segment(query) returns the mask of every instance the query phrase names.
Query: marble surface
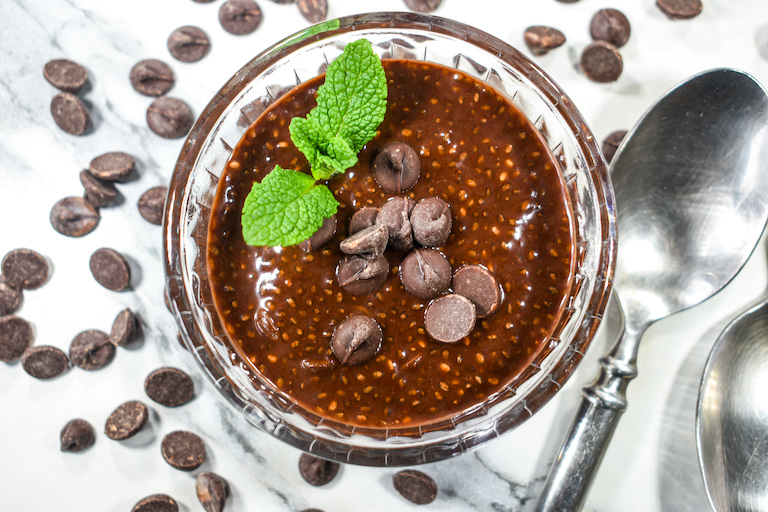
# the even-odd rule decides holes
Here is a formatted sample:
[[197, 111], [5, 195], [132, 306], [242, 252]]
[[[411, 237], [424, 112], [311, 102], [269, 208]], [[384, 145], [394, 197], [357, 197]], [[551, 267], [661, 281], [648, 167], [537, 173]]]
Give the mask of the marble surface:
[[[52, 264], [52, 277], [42, 289], [26, 292], [19, 314], [33, 323], [36, 343], [67, 349], [73, 336], [86, 329], [108, 330], [118, 311], [128, 306], [142, 318], [144, 337], [133, 347], [118, 350], [117, 358], [105, 369], [91, 373], [75, 368], [51, 383], [29, 377], [18, 364], [0, 364], [0, 510], [11, 512], [44, 510], [127, 511], [143, 496], [163, 492], [177, 498], [184, 511], [202, 510], [193, 490], [195, 473], [213, 469], [229, 480], [233, 491], [226, 510], [297, 511], [313, 506], [329, 512], [404, 510], [419, 508], [401, 498], [390, 485], [394, 469], [344, 467], [334, 483], [317, 489], [300, 480], [297, 468], [299, 452], [248, 426], [200, 375], [192, 358], [176, 344], [176, 324], [163, 305], [160, 228], [141, 219], [135, 204], [144, 190], [168, 182], [182, 140], [163, 140], [148, 130], [144, 114], [151, 100], [134, 92], [127, 79], [131, 65], [143, 58], [159, 58], [171, 64], [178, 78], [171, 94], [188, 102], [199, 113], [222, 84], [245, 62], [272, 43], [308, 25], [294, 6], [259, 0], [265, 18], [256, 33], [233, 37], [221, 28], [216, 14], [222, 0], [203, 5], [187, 0], [108, 2], [100, 0], [1, 0], [0, 17], [0, 254], [24, 246], [44, 254]], [[560, 28], [569, 39], [564, 47], [536, 60], [569, 94], [600, 140], [615, 129], [629, 129], [659, 95], [688, 76], [713, 67], [737, 67], [768, 85], [768, 4], [763, 0], [706, 0], [703, 14], [689, 21], [669, 21], [650, 0], [584, 0], [571, 4], [548, 0], [445, 0], [435, 14], [472, 24], [527, 52], [521, 37], [527, 25], [543, 24]], [[694, 436], [694, 417], [698, 382], [710, 347], [727, 322], [766, 291], [766, 243], [764, 239], [741, 274], [721, 294], [700, 306], [654, 325], [645, 336], [639, 358], [640, 375], [629, 387], [629, 407], [614, 438], [588, 500], [587, 509], [595, 511], [696, 512], [710, 510], [698, 468]], [[519, 511], [529, 507], [564, 432], [582, 385], [591, 379], [615, 329], [615, 313], [610, 311], [589, 354], [567, 386], [536, 416], [501, 439], [465, 455], [421, 468], [437, 480], [440, 496], [426, 509], [446, 511]], [[136, 178], [120, 187], [121, 201], [103, 210], [101, 223], [93, 233], [78, 240], [56, 234], [47, 221], [51, 206], [61, 197], [83, 193], [77, 175], [95, 156], [108, 151], [126, 151], [137, 158]], [[622, 52], [625, 70], [618, 82], [607, 85], [591, 83], [577, 70], [578, 52], [590, 41], [588, 26], [592, 15], [602, 7], [619, 7], [629, 18], [634, 32]], [[94, 128], [77, 138], [56, 128], [48, 107], [56, 91], [41, 76], [46, 61], [64, 57], [84, 64], [90, 73], [90, 87], [80, 95], [90, 107]], [[81, 454], [61, 453], [58, 446], [59, 429], [71, 418], [86, 418], [100, 432], [109, 413], [128, 399], [143, 399], [152, 405], [151, 428], [137, 442], [117, 443], [99, 433], [95, 446]], [[144, 376], [160, 365], [178, 366], [194, 375], [197, 395], [189, 405], [171, 410], [148, 401], [143, 390]], [[204, 467], [190, 475], [171, 468], [160, 457], [161, 436], [180, 427], [199, 433], [207, 445], [209, 455]], [[116, 293], [100, 287], [89, 274], [88, 257], [99, 247], [112, 247], [129, 257], [134, 272], [131, 291]], [[202, 27], [214, 45], [209, 55], [195, 65], [176, 62], [164, 44], [171, 30], [188, 23]], [[374, 10], [406, 10], [402, 0], [330, 0], [329, 17]]]

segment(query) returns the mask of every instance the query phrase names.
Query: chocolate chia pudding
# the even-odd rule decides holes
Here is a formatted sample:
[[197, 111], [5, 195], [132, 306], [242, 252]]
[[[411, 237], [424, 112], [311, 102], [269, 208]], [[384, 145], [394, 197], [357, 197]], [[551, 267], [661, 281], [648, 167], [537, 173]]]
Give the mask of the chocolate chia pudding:
[[[383, 60], [389, 90], [387, 112], [376, 136], [358, 155], [358, 164], [342, 175], [333, 176], [327, 184], [340, 204], [335, 236], [326, 246], [309, 252], [300, 247], [251, 247], [243, 241], [240, 217], [244, 201], [255, 181], [259, 181], [276, 166], [308, 172], [310, 164], [292, 143], [288, 128], [292, 117], [304, 117], [315, 105], [315, 95], [323, 77], [305, 82], [281, 97], [249, 128], [231, 156], [219, 183], [208, 231], [208, 269], [216, 309], [232, 341], [233, 357], [248, 360], [253, 369], [309, 412], [344, 424], [374, 428], [419, 426], [466, 411], [489, 399], [515, 380], [547, 342], [562, 313], [573, 274], [573, 221], [565, 186], [553, 158], [534, 127], [506, 98], [477, 80], [457, 70], [423, 62], [403, 60]], [[407, 292], [397, 272], [408, 251], [385, 251], [390, 270], [383, 284], [371, 293], [355, 295], [339, 287], [336, 271], [343, 256], [338, 244], [349, 235], [350, 216], [365, 207], [382, 207], [392, 195], [379, 187], [370, 170], [380, 147], [395, 140], [405, 143], [417, 151], [422, 169], [417, 182], [402, 194], [416, 201], [437, 196], [449, 205], [452, 222], [450, 237], [436, 249], [446, 256], [453, 273], [467, 266], [480, 266], [496, 277], [502, 288], [501, 300], [493, 312], [478, 318], [470, 334], [454, 344], [434, 340], [425, 329], [425, 311], [432, 302]], [[358, 314], [373, 318], [382, 329], [381, 347], [371, 360], [358, 365], [342, 364], [330, 347], [335, 328], [347, 317]]]

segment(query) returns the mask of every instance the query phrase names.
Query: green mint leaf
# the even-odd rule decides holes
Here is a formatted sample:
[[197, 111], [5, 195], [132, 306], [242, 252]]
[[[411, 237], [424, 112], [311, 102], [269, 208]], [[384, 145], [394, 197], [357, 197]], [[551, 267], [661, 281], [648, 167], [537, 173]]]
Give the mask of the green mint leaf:
[[304, 153], [311, 165], [311, 172], [316, 180], [326, 180], [331, 176], [338, 173], [342, 173], [347, 169], [357, 163], [357, 154], [343, 138], [338, 137], [328, 140], [323, 131], [312, 119], [294, 118], [291, 123], [290, 128], [292, 139], [299, 150]]
[[262, 179], [261, 183], [255, 183], [245, 201], [242, 212], [242, 229], [245, 242], [253, 246], [289, 246], [299, 243], [308, 238], [318, 230], [323, 223], [323, 219], [334, 215], [339, 205], [330, 190], [324, 185], [318, 185], [312, 177], [304, 173], [275, 166], [273, 170]]

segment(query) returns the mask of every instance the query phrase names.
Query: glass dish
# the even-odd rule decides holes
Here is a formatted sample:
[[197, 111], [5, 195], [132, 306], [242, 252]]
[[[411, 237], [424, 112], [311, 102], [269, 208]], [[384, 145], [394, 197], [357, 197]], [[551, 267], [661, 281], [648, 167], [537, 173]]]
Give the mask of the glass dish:
[[[523, 422], [543, 406], [572, 374], [594, 336], [609, 298], [616, 256], [616, 224], [614, 198], [606, 167], [593, 135], [565, 93], [552, 80], [514, 48], [485, 33], [455, 21], [414, 13], [370, 13], [329, 21], [303, 31], [264, 51], [235, 74], [211, 101], [194, 126], [177, 160], [165, 207], [164, 242], [167, 297], [178, 321], [184, 343], [193, 352], [202, 371], [221, 393], [254, 426], [291, 445], [318, 456], [348, 463], [382, 466], [409, 465], [443, 460], [494, 439]], [[568, 301], [554, 333], [527, 369], [506, 388], [483, 403], [446, 420], [420, 426], [382, 429], [354, 427], [325, 419], [303, 409], [252, 370], [232, 346], [215, 309], [208, 280], [206, 252], [208, 221], [217, 185], [229, 156], [246, 130], [264, 109], [289, 89], [324, 72], [326, 65], [341, 53], [345, 44], [366, 37], [381, 58], [425, 60], [462, 70], [496, 89], [510, 99], [533, 123], [554, 155], [570, 196], [575, 226], [576, 266]]]

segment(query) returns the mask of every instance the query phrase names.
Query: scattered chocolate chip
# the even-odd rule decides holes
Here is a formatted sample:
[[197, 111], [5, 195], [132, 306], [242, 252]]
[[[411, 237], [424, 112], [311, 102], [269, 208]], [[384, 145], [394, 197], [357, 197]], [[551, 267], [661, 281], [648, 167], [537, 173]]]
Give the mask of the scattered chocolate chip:
[[135, 339], [138, 332], [138, 319], [136, 316], [131, 310], [126, 308], [117, 315], [113, 323], [110, 335], [110, 341], [116, 346], [125, 346], [132, 342]]
[[133, 400], [120, 405], [108, 418], [105, 425], [105, 433], [110, 439], [117, 440], [125, 440], [137, 434], [147, 422], [149, 417], [149, 411], [145, 404], [139, 401]]
[[46, 282], [49, 276], [49, 267], [45, 258], [38, 253], [29, 249], [16, 249], [9, 252], [3, 257], [1, 265], [2, 269], [2, 275], [7, 283], [17, 289], [21, 289], [30, 290], [38, 288]]
[[187, 134], [195, 121], [191, 110], [189, 106], [181, 100], [166, 96], [162, 96], [154, 101], [148, 108], [146, 117], [149, 128], [156, 134], [164, 138], [172, 139], [179, 138]]
[[337, 227], [337, 220], [335, 215], [324, 219], [323, 223], [319, 229], [309, 238], [300, 243], [299, 247], [305, 251], [310, 252], [318, 250], [327, 244], [335, 235]]
[[365, 255], [369, 257], [377, 257], [382, 255], [386, 248], [389, 237], [387, 228], [381, 225], [374, 225], [357, 232], [344, 240], [340, 244], [341, 251], [347, 254], [354, 254]]
[[60, 436], [60, 449], [64, 452], [80, 452], [92, 446], [95, 441], [95, 433], [91, 424], [84, 420], [80, 419], [75, 419], [68, 422], [61, 431]]
[[219, 11], [219, 20], [223, 28], [228, 32], [235, 35], [245, 35], [254, 32], [259, 25], [262, 19], [262, 13], [257, 3], [252, 0], [227, 0], [221, 7]]
[[14, 315], [10, 315], [0, 318], [0, 361], [10, 362], [20, 358], [31, 345], [33, 337], [33, 330], [31, 324], [25, 320]]
[[139, 212], [144, 219], [153, 224], [158, 225], [162, 225], [165, 201], [167, 194], [167, 187], [163, 186], [160, 186], [151, 188], [142, 194], [137, 204]]
[[416, 470], [404, 470], [393, 475], [393, 483], [394, 487], [404, 498], [413, 503], [421, 505], [428, 504], [434, 501], [437, 496], [437, 486], [433, 478], [423, 472]]
[[388, 228], [389, 236], [389, 240], [388, 247], [394, 250], [403, 251], [408, 250], [413, 247], [413, 237], [410, 216], [415, 204], [413, 200], [405, 196], [398, 196], [390, 199], [381, 207], [376, 219], [376, 225], [383, 225]]
[[382, 256], [371, 260], [357, 255], [350, 255], [343, 258], [338, 265], [336, 273], [339, 286], [349, 293], [356, 295], [362, 295], [370, 293], [378, 289], [386, 280], [389, 270], [389, 263], [386, 257]]
[[226, 499], [229, 495], [230, 491], [229, 486], [226, 480], [217, 474], [212, 472], [203, 472], [198, 475], [196, 479], [196, 491], [200, 502], [206, 512], [220, 512], [224, 511]]
[[327, 460], [304, 453], [300, 456], [299, 463], [299, 472], [306, 482], [314, 486], [322, 486], [327, 484], [335, 478], [340, 468], [340, 463]]
[[380, 350], [382, 339], [382, 332], [380, 327], [374, 319], [364, 315], [354, 314], [344, 319], [334, 330], [331, 345], [334, 354], [342, 364], [351, 365], [358, 365], [369, 361]]
[[90, 114], [87, 107], [79, 97], [67, 92], [63, 92], [55, 95], [51, 103], [51, 113], [56, 124], [64, 131], [73, 135], [80, 135], [84, 133], [90, 125]]
[[176, 431], [166, 435], [161, 444], [161, 452], [163, 457], [168, 464], [177, 469], [184, 471], [191, 471], [197, 468], [204, 462], [206, 455], [206, 449], [204, 444], [200, 437], [191, 432], [185, 431]]
[[69, 357], [73, 364], [78, 367], [85, 370], [95, 370], [100, 369], [109, 364], [114, 358], [116, 352], [116, 348], [111, 342], [107, 334], [101, 331], [95, 330], [87, 330], [80, 333], [75, 337], [70, 345], [69, 352]]
[[615, 9], [608, 8], [602, 9], [596, 13], [592, 20], [590, 28], [592, 39], [599, 40], [605, 41], [619, 48], [626, 44], [630, 36], [631, 31], [629, 21], [623, 13]]
[[88, 171], [95, 177], [101, 180], [123, 182], [127, 180], [131, 175], [135, 167], [135, 160], [131, 155], [121, 152], [109, 152], [94, 158], [90, 163]]
[[605, 157], [607, 163], [611, 162], [619, 146], [628, 132], [625, 130], [619, 130], [613, 132], [606, 137], [602, 144], [602, 150]]
[[20, 290], [13, 286], [0, 274], [0, 317], [15, 313], [19, 308], [22, 302], [23, 294]]
[[117, 197], [117, 191], [115, 187], [112, 183], [95, 178], [88, 170], [82, 170], [79, 175], [80, 181], [84, 188], [84, 199], [95, 208], [107, 206]]
[[501, 303], [502, 299], [502, 295], [501, 288], [498, 281], [490, 271], [479, 265], [466, 265], [459, 269], [454, 275], [451, 286], [454, 293], [461, 295], [472, 301], [476, 308], [478, 317], [483, 318], [488, 317], [496, 311]]
[[313, 24], [318, 23], [326, 19], [328, 10], [328, 5], [327, 0], [296, 0], [299, 10], [306, 20]]
[[44, 76], [49, 83], [55, 87], [65, 92], [75, 93], [81, 89], [86, 83], [88, 78], [88, 74], [85, 68], [79, 64], [69, 60], [63, 59], [55, 59], [46, 63], [43, 70]]
[[411, 213], [410, 219], [414, 239], [421, 245], [429, 247], [435, 247], [444, 245], [450, 235], [452, 223], [452, 219], [449, 205], [441, 199], [436, 197], [431, 197], [420, 200], [414, 207]]
[[457, 294], [450, 294], [439, 297], [430, 303], [425, 312], [425, 327], [429, 335], [436, 340], [446, 343], [456, 343], [470, 334], [474, 328], [476, 320], [476, 306], [467, 298]]
[[366, 206], [356, 211], [350, 218], [348, 231], [349, 235], [352, 235], [363, 229], [374, 225], [380, 208], [370, 207]]
[[171, 33], [167, 41], [167, 47], [172, 56], [181, 61], [187, 63], [197, 62], [207, 55], [210, 49], [210, 42], [206, 34], [200, 28], [193, 26], [182, 26]]
[[[178, 512], [179, 510], [178, 504], [170, 496], [163, 494], [156, 494], [144, 498], [134, 505], [131, 512]], [[194, 0], [200, 2], [202, 0]]]
[[441, 5], [442, 0], [404, 0], [407, 7], [412, 10], [416, 12], [425, 13], [430, 13], [437, 9]]
[[566, 40], [565, 35], [560, 31], [554, 28], [545, 26], [531, 26], [526, 29], [524, 33], [524, 41], [533, 54], [537, 56], [542, 56], [546, 54], [551, 50], [562, 46]]
[[50, 214], [50, 222], [53, 228], [61, 234], [71, 237], [81, 237], [86, 235], [93, 231], [98, 225], [100, 218], [99, 212], [82, 197], [67, 197], [57, 202], [53, 207]]
[[129, 77], [132, 87], [142, 95], [156, 97], [167, 93], [173, 86], [175, 82], [175, 77], [171, 68], [164, 62], [154, 59], [147, 59], [138, 62], [132, 67]]
[[130, 267], [125, 257], [113, 249], [105, 248], [100, 248], [91, 255], [89, 263], [90, 270], [95, 280], [100, 284], [106, 288], [113, 291], [124, 291], [130, 284], [130, 278], [131, 274]]
[[166, 367], [155, 370], [149, 374], [144, 383], [144, 388], [147, 395], [154, 401], [166, 407], [177, 407], [186, 404], [193, 398], [194, 392], [194, 385], [192, 379], [184, 372], [178, 369], [169, 367]]
[[694, 17], [701, 13], [703, 6], [701, 0], [657, 0], [657, 5], [659, 9], [671, 19], [689, 19]]
[[63, 374], [67, 369], [69, 365], [69, 361], [66, 354], [58, 348], [50, 346], [38, 346], [27, 349], [22, 356], [22, 368], [31, 376], [41, 380], [49, 380]]
[[451, 267], [446, 257], [439, 251], [432, 249], [415, 249], [405, 257], [400, 267], [400, 277], [406, 291], [419, 298], [427, 300], [434, 298], [446, 291], [451, 284]]
[[580, 62], [581, 69], [588, 78], [596, 82], [605, 83], [616, 81], [622, 73], [623, 67], [622, 59], [616, 47], [604, 41], [595, 41], [585, 48], [581, 55]]
[[374, 159], [372, 166], [372, 173], [375, 180], [382, 189], [389, 193], [401, 193], [409, 189], [418, 181], [420, 174], [420, 162], [418, 154], [410, 145], [399, 141], [393, 141], [382, 146]]

